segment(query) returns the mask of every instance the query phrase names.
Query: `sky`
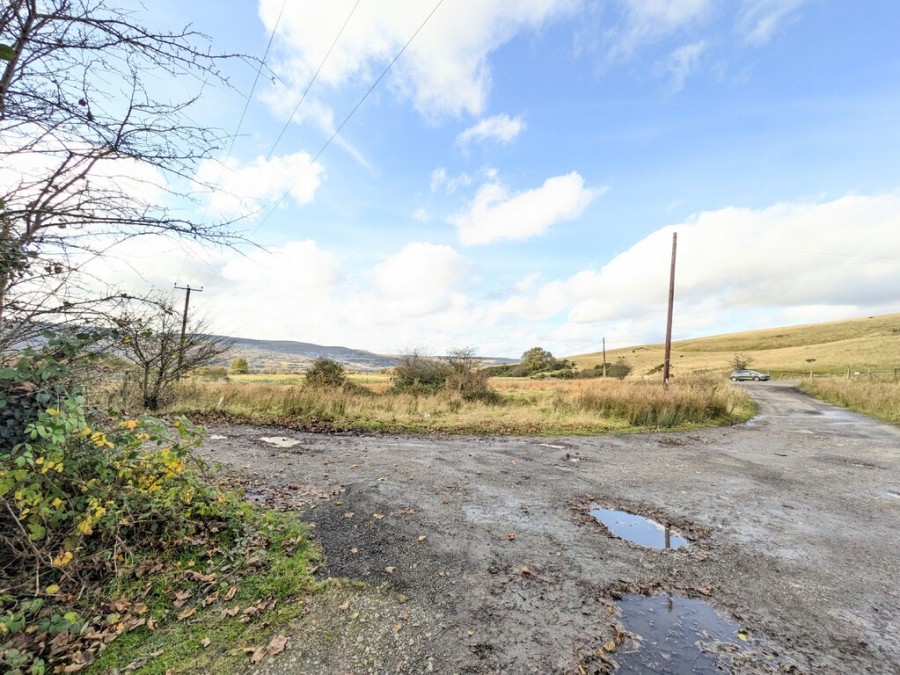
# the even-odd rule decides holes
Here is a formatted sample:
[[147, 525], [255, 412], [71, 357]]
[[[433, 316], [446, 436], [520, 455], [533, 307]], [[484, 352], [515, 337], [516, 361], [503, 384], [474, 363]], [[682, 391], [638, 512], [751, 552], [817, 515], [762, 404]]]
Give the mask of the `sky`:
[[219, 186], [199, 196], [200, 218], [242, 218], [236, 228], [259, 246], [232, 251], [169, 240], [135, 239], [114, 249], [94, 271], [136, 292], [202, 285], [191, 306], [218, 333], [239, 337], [301, 341], [395, 353], [418, 349], [437, 355], [464, 346], [484, 355], [514, 357], [537, 345], [563, 356], [621, 347], [663, 341], [673, 232], [678, 234], [673, 339], [900, 311], [900, 7], [894, 0], [517, 0], [266, 0], [233, 2], [154, 0], [147, 22], [176, 28], [189, 23], [209, 36], [216, 51], [249, 53], [267, 62], [258, 79], [254, 65], [236, 61], [226, 66], [232, 87], [207, 86], [192, 113], [199, 122], [237, 133], [232, 147], [199, 166], [197, 180]]

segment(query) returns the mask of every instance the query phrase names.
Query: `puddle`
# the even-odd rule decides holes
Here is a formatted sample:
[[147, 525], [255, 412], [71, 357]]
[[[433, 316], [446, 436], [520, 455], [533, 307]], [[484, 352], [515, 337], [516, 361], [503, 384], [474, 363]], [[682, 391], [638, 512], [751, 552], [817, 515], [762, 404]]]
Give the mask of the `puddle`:
[[627, 594], [617, 604], [620, 611], [622, 625], [635, 638], [625, 642], [613, 656], [618, 665], [617, 674], [664, 673], [691, 675], [698, 673], [722, 673], [722, 666], [728, 666], [729, 655], [739, 650], [743, 642], [738, 636], [741, 627], [721, 617], [712, 606], [702, 601], [681, 596], [661, 595], [648, 597], [636, 594]]
[[590, 515], [607, 528], [613, 535], [642, 546], [660, 549], [673, 549], [686, 548], [689, 544], [688, 540], [678, 535], [672, 533], [671, 528], [648, 518], [623, 511], [607, 509], [596, 506], [590, 510]]
[[266, 443], [283, 448], [291, 448], [301, 443], [302, 441], [285, 437], [261, 437], [260, 440]]

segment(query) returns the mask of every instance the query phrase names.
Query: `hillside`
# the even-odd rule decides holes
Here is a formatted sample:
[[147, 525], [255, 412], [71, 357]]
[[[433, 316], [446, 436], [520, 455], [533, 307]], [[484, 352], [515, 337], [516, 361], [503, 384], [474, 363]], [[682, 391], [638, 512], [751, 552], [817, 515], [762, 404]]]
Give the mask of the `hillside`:
[[228, 356], [229, 360], [240, 357], [246, 358], [251, 371], [288, 372], [304, 371], [317, 358], [329, 358], [342, 364], [349, 370], [360, 372], [371, 372], [394, 366], [398, 362], [397, 358], [339, 346], [326, 346], [309, 343], [290, 341], [260, 340], [241, 338], [233, 338], [234, 346]]
[[[752, 356], [752, 368], [775, 374], [785, 374], [806, 372], [844, 374], [848, 371], [892, 375], [895, 369], [900, 369], [900, 313], [865, 318], [758, 330], [678, 341], [672, 343], [672, 371], [674, 375], [706, 371], [727, 371], [733, 354], [740, 353]], [[644, 375], [664, 362], [664, 345], [659, 344], [607, 351], [607, 362], [613, 363], [621, 357], [631, 366], [635, 375]], [[598, 352], [569, 357], [583, 370], [602, 362], [602, 354]]]

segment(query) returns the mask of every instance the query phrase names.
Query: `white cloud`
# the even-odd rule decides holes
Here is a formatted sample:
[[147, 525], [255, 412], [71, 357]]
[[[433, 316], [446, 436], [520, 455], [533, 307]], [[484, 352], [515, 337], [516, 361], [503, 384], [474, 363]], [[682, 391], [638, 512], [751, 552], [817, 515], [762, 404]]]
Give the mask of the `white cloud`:
[[[689, 221], [657, 230], [598, 270], [585, 270], [565, 280], [550, 283], [539, 289], [531, 299], [519, 298], [521, 306], [546, 304], [548, 291], [568, 309], [568, 322], [575, 325], [608, 324], [622, 327], [626, 321], [633, 341], [659, 340], [667, 297], [669, 265], [673, 231], [678, 231], [676, 278], [676, 324], [681, 334], [701, 334], [711, 327], [720, 332], [758, 326], [772, 326], [785, 319], [813, 320], [816, 313], [824, 320], [866, 312], [879, 313], [896, 310], [894, 289], [900, 284], [900, 212], [900, 195], [891, 193], [877, 196], [850, 196], [830, 201], [779, 204], [763, 209], [728, 208], [699, 214]], [[577, 335], [573, 328], [558, 334]]]
[[465, 146], [472, 142], [483, 142], [489, 140], [493, 140], [503, 144], [510, 144], [527, 126], [520, 116], [512, 118], [505, 114], [499, 114], [481, 120], [473, 126], [466, 129], [457, 136], [457, 144]]
[[376, 286], [384, 298], [402, 305], [410, 315], [419, 315], [430, 312], [447, 305], [458, 284], [463, 280], [471, 268], [470, 261], [450, 247], [425, 243], [408, 243], [400, 252], [391, 256], [374, 268], [373, 275]]
[[458, 188], [471, 185], [473, 179], [467, 173], [463, 172], [456, 176], [450, 176], [445, 168], [441, 167], [432, 171], [430, 175], [430, 189], [433, 194], [442, 189], [448, 194], [454, 194]]
[[603, 189], [585, 188], [582, 176], [575, 171], [566, 175], [548, 178], [541, 187], [513, 194], [504, 186], [498, 182], [487, 183], [481, 186], [466, 211], [453, 216], [449, 221], [457, 225], [460, 241], [465, 245], [477, 245], [506, 240], [524, 240], [544, 233], [554, 224], [578, 218], [592, 201], [603, 193]]
[[739, 12], [737, 28], [748, 44], [761, 45], [769, 41], [776, 31], [793, 18], [800, 7], [810, 0], [745, 0]]
[[[251, 217], [288, 194], [297, 205], [309, 204], [314, 200], [316, 192], [323, 180], [324, 168], [304, 151], [287, 155], [275, 156], [268, 160], [261, 156], [249, 163], [243, 165], [232, 157], [225, 165], [208, 159], [199, 165], [195, 181], [208, 193], [210, 210], [228, 217]], [[209, 192], [212, 185], [215, 189]]]
[[608, 31], [608, 39], [612, 41], [607, 57], [612, 61], [629, 59], [640, 48], [693, 25], [701, 23], [710, 17], [716, 6], [711, 0], [619, 0], [619, 5], [623, 6], [624, 18], [622, 24]]
[[696, 69], [702, 55], [709, 45], [705, 40], [684, 45], [674, 50], [669, 56], [668, 60], [663, 69], [665, 73], [671, 77], [670, 85], [673, 92], [677, 93], [683, 89], [687, 79]]
[[[581, 5], [581, 0], [524, 0], [513, 3], [502, 0], [456, 0], [441, 5], [392, 69], [392, 87], [398, 95], [411, 98], [417, 110], [428, 118], [465, 113], [477, 115], [482, 112], [491, 82], [488, 55], [521, 32], [535, 30], [548, 23], [571, 14]], [[355, 80], [372, 81], [412, 36], [433, 7], [433, 3], [412, 3], [407, 0], [384, 0], [359, 4], [318, 76], [321, 87], [335, 89]], [[285, 4], [278, 34], [284, 56], [273, 67], [292, 89], [302, 91], [323, 60], [340, 28], [353, 8], [353, 0], [312, 0]], [[271, 31], [284, 3], [279, 0], [260, 0], [259, 13], [267, 29]]]

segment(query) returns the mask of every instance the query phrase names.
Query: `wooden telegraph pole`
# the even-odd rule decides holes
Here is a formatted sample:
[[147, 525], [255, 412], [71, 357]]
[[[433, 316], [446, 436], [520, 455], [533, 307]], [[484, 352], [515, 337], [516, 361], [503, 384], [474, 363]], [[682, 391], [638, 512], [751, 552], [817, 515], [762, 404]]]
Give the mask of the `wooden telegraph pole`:
[[670, 278], [668, 300], [668, 307], [665, 345], [664, 368], [664, 387], [667, 388], [669, 383], [670, 377], [671, 340], [672, 328], [674, 296], [675, 271], [677, 238], [677, 233], [673, 233]]
[[606, 350], [605, 341], [605, 336], [602, 341], [603, 347], [603, 360], [602, 373], [604, 378], [606, 378], [607, 374]]
[[176, 282], [175, 289], [186, 291], [182, 322], [178, 356], [176, 374], [176, 381], [180, 381], [181, 377], [181, 372], [184, 354], [186, 331], [190, 296], [192, 291], [202, 292], [204, 288], [191, 288], [189, 284], [185, 287], [179, 287]]

